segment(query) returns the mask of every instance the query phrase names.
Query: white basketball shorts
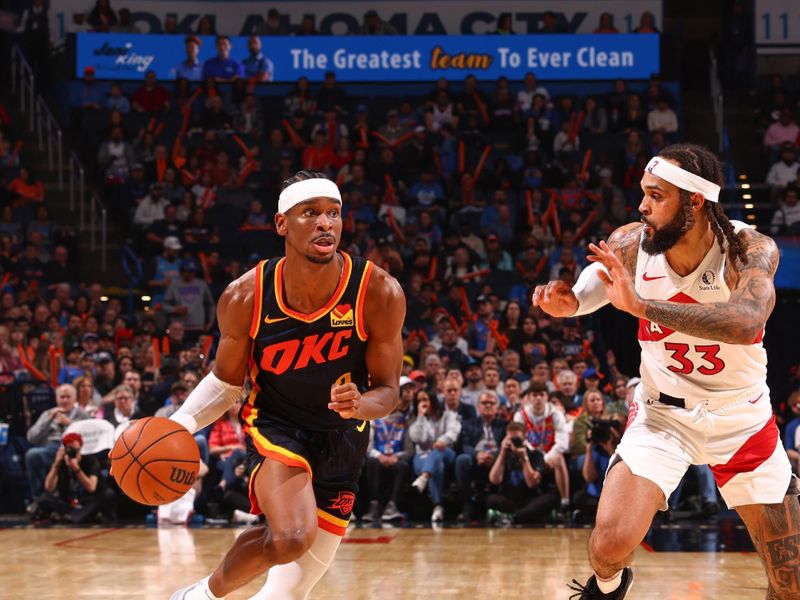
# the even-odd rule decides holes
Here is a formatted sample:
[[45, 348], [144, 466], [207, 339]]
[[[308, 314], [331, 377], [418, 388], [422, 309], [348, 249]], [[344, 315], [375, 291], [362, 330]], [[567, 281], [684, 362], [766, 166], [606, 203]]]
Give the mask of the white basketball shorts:
[[713, 409], [702, 402], [691, 410], [664, 404], [655, 399], [639, 384], [630, 407], [627, 428], [615, 453], [628, 465], [634, 474], [654, 482], [664, 492], [665, 502], [661, 510], [667, 510], [666, 501], [677, 486], [690, 464], [709, 464], [722, 496], [729, 507], [751, 504], [770, 504], [783, 502], [792, 477], [791, 466], [780, 439], [770, 400], [768, 387], [759, 387], [750, 395]]

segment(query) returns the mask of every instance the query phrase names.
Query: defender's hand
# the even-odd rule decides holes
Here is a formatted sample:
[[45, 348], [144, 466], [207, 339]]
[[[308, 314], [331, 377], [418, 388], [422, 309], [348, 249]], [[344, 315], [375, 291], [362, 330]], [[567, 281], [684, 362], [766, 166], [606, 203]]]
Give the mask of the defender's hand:
[[354, 382], [344, 384], [331, 386], [331, 401], [328, 405], [328, 408], [338, 413], [341, 418], [346, 419], [356, 418], [357, 413], [360, 406], [361, 394]]
[[573, 315], [578, 309], [578, 302], [572, 289], [567, 283], [559, 280], [554, 280], [545, 285], [536, 286], [532, 298], [532, 304], [553, 317], [568, 317]]
[[593, 253], [586, 257], [588, 261], [601, 263], [607, 270], [609, 274], [599, 271], [598, 276], [605, 286], [608, 298], [615, 307], [639, 318], [644, 318], [644, 303], [635, 290], [634, 282], [630, 274], [617, 256], [603, 240], [598, 245], [590, 244], [588, 249]]

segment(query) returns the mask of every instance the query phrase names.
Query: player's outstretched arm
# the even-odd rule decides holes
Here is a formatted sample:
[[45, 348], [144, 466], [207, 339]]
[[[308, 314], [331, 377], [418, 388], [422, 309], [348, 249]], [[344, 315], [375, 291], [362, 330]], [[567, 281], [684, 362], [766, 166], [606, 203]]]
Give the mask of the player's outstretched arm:
[[602, 276], [609, 298], [615, 306], [637, 317], [642, 318], [682, 333], [710, 340], [733, 344], [751, 344], [760, 335], [775, 305], [775, 292], [773, 278], [778, 266], [779, 252], [773, 240], [751, 229], [746, 229], [739, 233], [747, 245], [748, 264], [735, 266], [737, 278], [728, 302], [689, 304], [666, 301], [641, 299], [635, 291], [632, 279], [614, 253], [602, 241], [599, 246], [590, 245], [593, 255], [588, 258], [594, 262], [601, 262], [608, 270], [608, 276]]
[[779, 263], [779, 250], [772, 239], [752, 229], [744, 229], [739, 234], [747, 244], [747, 265], [737, 265], [738, 280], [733, 288], [728, 302], [708, 304], [681, 304], [668, 302], [646, 301], [643, 315], [651, 321], [678, 331], [702, 338], [734, 344], [751, 344], [761, 333], [775, 305], [776, 297], [773, 279]]
[[254, 307], [255, 279], [255, 270], [251, 270], [229, 285], [220, 298], [217, 308], [217, 315], [221, 336], [217, 350], [214, 368], [193, 390], [179, 410], [170, 417], [193, 433], [215, 422], [241, 396], [251, 348], [250, 329]]
[[[567, 283], [557, 280], [536, 287], [532, 297], [532, 303], [553, 317], [564, 317], [585, 315], [595, 311], [609, 303], [608, 295], [599, 274], [604, 268], [600, 263], [594, 263], [583, 270], [574, 286], [570, 287]], [[608, 238], [608, 245], [630, 272], [635, 271], [637, 251], [642, 227], [640, 223], [632, 223], [616, 229]]]
[[406, 312], [405, 296], [399, 283], [381, 268], [373, 267], [365, 298], [364, 313], [365, 324], [368, 337], [366, 351], [366, 363], [370, 381], [370, 389], [362, 395], [353, 383], [334, 386], [329, 407], [339, 413], [342, 418], [356, 418], [362, 420], [371, 420], [385, 416], [393, 411], [399, 399], [399, 380], [402, 368], [403, 348], [401, 332]]

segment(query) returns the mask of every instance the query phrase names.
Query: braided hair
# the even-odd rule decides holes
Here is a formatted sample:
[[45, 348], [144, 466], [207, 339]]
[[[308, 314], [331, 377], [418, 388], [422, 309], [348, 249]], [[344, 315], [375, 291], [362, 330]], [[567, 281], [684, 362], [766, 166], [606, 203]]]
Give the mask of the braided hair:
[[328, 179], [327, 175], [322, 172], [306, 170], [300, 170], [293, 176], [283, 181], [280, 190], [281, 192], [291, 185], [298, 182], [310, 179]]
[[[705, 147], [694, 144], [683, 143], [668, 146], [660, 152], [658, 156], [676, 161], [680, 167], [711, 182], [722, 186], [724, 181], [723, 176], [723, 168], [719, 159]], [[743, 265], [748, 263], [745, 244], [736, 234], [733, 227], [728, 218], [724, 213], [720, 203], [706, 200], [705, 205], [706, 215], [722, 252], [727, 254], [729, 260], [734, 263], [737, 258]], [[681, 190], [682, 207], [687, 217], [687, 224], [690, 228], [694, 220], [691, 210], [690, 198], [691, 193], [685, 190]], [[727, 251], [725, 245], [727, 241]]]

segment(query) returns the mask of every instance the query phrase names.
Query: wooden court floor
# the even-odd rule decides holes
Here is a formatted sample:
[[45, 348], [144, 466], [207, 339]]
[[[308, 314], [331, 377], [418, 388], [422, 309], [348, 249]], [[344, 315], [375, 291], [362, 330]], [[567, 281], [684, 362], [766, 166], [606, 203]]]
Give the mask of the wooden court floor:
[[[589, 529], [445, 529], [438, 531], [427, 529], [351, 530], [339, 551], [334, 564], [311, 595], [312, 600], [501, 599], [514, 598], [558, 600], [570, 597], [565, 584], [574, 577], [583, 581], [590, 575], [585, 556]], [[101, 599], [112, 598], [167, 600], [174, 590], [209, 573], [241, 530], [206, 528], [50, 529], [0, 529], [3, 565], [0, 569], [0, 599]], [[764, 599], [766, 581], [756, 554], [737, 552], [654, 552], [641, 548], [636, 552], [634, 585], [626, 600]], [[261, 585], [256, 582], [228, 599], [245, 599]]]

